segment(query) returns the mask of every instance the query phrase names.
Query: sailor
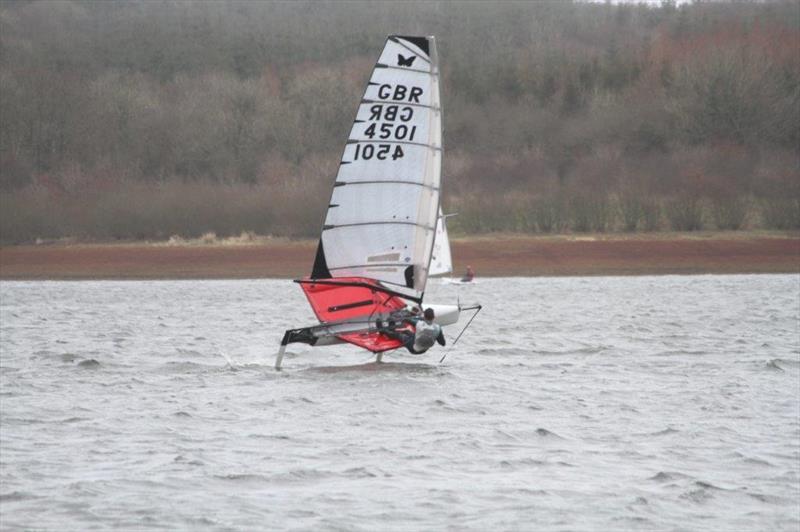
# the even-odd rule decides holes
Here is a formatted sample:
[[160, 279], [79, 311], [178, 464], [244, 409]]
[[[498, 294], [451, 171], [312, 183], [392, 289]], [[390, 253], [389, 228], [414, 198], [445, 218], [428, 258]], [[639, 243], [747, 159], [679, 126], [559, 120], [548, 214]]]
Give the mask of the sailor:
[[399, 326], [410, 325], [412, 329], [392, 327], [394, 325], [391, 321], [386, 328], [379, 319], [376, 324], [379, 331], [384, 335], [401, 341], [410, 353], [415, 354], [421, 354], [427, 351], [436, 342], [443, 346], [445, 345], [445, 340], [442, 329], [439, 325], [433, 322], [435, 315], [433, 308], [426, 308], [422, 317], [413, 317], [405, 318]]
[[473, 280], [474, 276], [474, 271], [470, 265], [468, 265], [466, 269], [466, 274], [462, 277], [461, 282], [470, 282]]

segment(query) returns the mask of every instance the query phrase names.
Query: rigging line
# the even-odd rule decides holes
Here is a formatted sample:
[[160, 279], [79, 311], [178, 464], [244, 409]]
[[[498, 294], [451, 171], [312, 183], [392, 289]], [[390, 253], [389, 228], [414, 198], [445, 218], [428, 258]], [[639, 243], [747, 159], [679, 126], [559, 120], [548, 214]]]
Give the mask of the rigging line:
[[345, 145], [350, 145], [362, 143], [371, 144], [390, 144], [411, 145], [429, 148], [429, 149], [441, 151], [442, 150], [441, 146], [430, 144], [416, 142], [395, 140], [381, 139], [348, 139]]
[[[482, 308], [482, 306], [478, 305], [474, 314], [473, 315], [459, 334], [449, 348], [451, 349], [455, 346], [457, 342], [472, 322], [478, 314]], [[438, 363], [442, 363], [450, 351], [449, 349], [442, 357]]]
[[478, 314], [482, 308], [482, 306], [478, 305], [476, 311], [467, 323], [464, 328], [454, 341], [452, 345], [453, 346], [454, 346]]

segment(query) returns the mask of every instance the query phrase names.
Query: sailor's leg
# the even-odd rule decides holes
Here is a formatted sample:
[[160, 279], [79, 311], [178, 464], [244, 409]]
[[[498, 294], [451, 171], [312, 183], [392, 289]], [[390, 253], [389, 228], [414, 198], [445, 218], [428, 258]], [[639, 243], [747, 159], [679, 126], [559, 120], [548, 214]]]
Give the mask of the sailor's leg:
[[[413, 349], [413, 345], [415, 340], [415, 334], [406, 330], [394, 330], [379, 326], [377, 331], [390, 338], [400, 341], [405, 348], [412, 354], [420, 354]], [[383, 359], [379, 353], [377, 361], [379, 362]]]
[[401, 339], [404, 347], [408, 350], [410, 354], [420, 354], [423, 352], [416, 351], [414, 348], [415, 339], [415, 335], [410, 333], [405, 333]]
[[381, 353], [377, 353], [376, 359], [376, 363], [382, 363], [383, 353], [384, 352], [379, 352]]
[[[402, 333], [390, 328], [382, 326], [375, 327], [378, 332], [389, 338], [395, 339], [403, 341]], [[376, 322], [379, 323], [381, 322]]]

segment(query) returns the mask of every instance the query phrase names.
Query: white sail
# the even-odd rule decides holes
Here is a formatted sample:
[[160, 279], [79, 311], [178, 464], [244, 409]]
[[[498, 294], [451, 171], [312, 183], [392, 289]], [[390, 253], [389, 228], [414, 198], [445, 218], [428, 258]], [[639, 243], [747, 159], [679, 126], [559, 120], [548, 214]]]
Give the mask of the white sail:
[[429, 276], [434, 276], [446, 274], [452, 272], [452, 259], [446, 223], [446, 217], [442, 214], [441, 207], [436, 228], [436, 235], [429, 271]]
[[364, 277], [402, 287], [413, 296], [419, 296], [425, 289], [439, 211], [442, 151], [441, 114], [438, 60], [434, 37], [414, 37], [390, 36], [387, 41], [369, 81], [343, 154], [323, 228], [312, 278]]

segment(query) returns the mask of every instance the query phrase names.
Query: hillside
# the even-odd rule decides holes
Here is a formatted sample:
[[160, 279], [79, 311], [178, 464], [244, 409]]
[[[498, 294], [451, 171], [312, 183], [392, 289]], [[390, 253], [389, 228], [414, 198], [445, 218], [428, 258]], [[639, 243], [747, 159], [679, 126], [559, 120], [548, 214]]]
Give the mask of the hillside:
[[27, 243], [39, 238], [120, 239], [166, 239], [175, 234], [190, 237], [213, 231], [222, 236], [249, 232], [307, 238], [317, 235], [345, 138], [370, 70], [387, 34], [436, 34], [442, 59], [445, 112], [445, 210], [461, 214], [450, 222], [455, 235], [503, 231], [534, 233], [693, 230], [797, 229], [800, 225], [800, 6], [797, 2], [740, 2], [647, 5], [553, 2], [148, 2], [59, 1], [0, 2], [0, 242]]

